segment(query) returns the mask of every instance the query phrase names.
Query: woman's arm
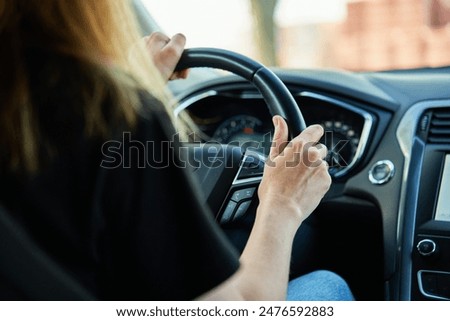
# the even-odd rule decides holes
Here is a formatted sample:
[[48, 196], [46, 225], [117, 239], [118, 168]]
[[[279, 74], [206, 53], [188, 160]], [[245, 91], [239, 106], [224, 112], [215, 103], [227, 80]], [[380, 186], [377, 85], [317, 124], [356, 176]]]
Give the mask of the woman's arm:
[[232, 277], [217, 287], [199, 297], [200, 300], [284, 300], [286, 296], [292, 245], [295, 234], [299, 226], [317, 206], [331, 184], [331, 179], [328, 173], [328, 165], [323, 160], [327, 153], [326, 147], [320, 144], [316, 145], [323, 133], [322, 127], [316, 125], [309, 127], [283, 149], [288, 136], [288, 130], [285, 122], [280, 116], [274, 117], [275, 131], [274, 142], [258, 192], [260, 200], [255, 223], [251, 234], [240, 260], [242, 266]]
[[[254, 226], [244, 251], [240, 258], [241, 266], [235, 274], [217, 287], [202, 295], [197, 299], [204, 300], [284, 300], [286, 295], [292, 246], [294, 237], [299, 226], [311, 213], [317, 206], [331, 185], [331, 178], [328, 172], [328, 166], [324, 159], [327, 153], [327, 148], [323, 145], [317, 143], [323, 135], [323, 128], [317, 125], [309, 127], [298, 136], [288, 143], [288, 126], [282, 117], [276, 115], [273, 119], [275, 130], [274, 139], [270, 154], [258, 192], [260, 201]], [[186, 39], [182, 34], [175, 35], [172, 39], [160, 33], [155, 33], [145, 39], [151, 56], [165, 79], [185, 78], [188, 72], [174, 73], [174, 69], [183, 51]]]

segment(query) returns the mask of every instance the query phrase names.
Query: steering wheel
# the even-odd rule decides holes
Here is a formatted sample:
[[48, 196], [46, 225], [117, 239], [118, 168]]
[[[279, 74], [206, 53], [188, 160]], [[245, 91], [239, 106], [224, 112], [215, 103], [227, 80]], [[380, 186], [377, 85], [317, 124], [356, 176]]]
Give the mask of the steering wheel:
[[302, 131], [306, 128], [305, 122], [302, 114], [296, 102], [291, 94], [282, 81], [269, 69], [260, 63], [240, 54], [228, 50], [212, 48], [195, 48], [185, 50], [177, 66], [176, 70], [181, 70], [196, 67], [207, 67], [225, 70], [240, 76], [249, 81], [255, 86], [263, 97], [267, 105], [272, 116], [276, 115], [280, 115], [287, 121], [291, 137], [297, 136]]
[[[206, 154], [204, 148], [192, 148], [190, 152], [196, 160], [201, 159], [197, 164], [195, 172], [200, 181], [202, 189], [212, 210], [217, 213], [216, 217], [223, 225], [243, 217], [251, 205], [256, 193], [257, 186], [261, 180], [265, 161], [265, 157], [256, 153], [245, 154], [239, 149], [228, 146], [222, 146], [217, 148], [215, 154], [211, 156], [211, 147]], [[212, 48], [194, 48], [185, 50], [175, 70], [180, 70], [197, 67], [207, 67], [225, 70], [233, 73], [246, 79], [256, 87], [262, 96], [272, 116], [280, 115], [287, 121], [291, 138], [303, 131], [306, 127], [302, 113], [291, 93], [280, 79], [270, 70], [260, 63], [240, 54], [227, 50]]]

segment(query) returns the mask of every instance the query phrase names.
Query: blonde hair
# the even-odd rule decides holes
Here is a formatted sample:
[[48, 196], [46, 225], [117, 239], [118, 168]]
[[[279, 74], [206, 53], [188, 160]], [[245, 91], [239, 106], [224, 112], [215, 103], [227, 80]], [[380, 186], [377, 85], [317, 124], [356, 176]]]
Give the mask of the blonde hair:
[[73, 58], [84, 66], [83, 71], [91, 76], [92, 84], [79, 84], [85, 103], [83, 109], [86, 135], [96, 135], [107, 136], [111, 129], [111, 125], [102, 113], [102, 105], [107, 94], [113, 93], [116, 107], [113, 118], [120, 118], [132, 127], [136, 120], [136, 109], [140, 108], [139, 90], [146, 90], [163, 103], [169, 109], [172, 100], [159, 73], [147, 53], [129, 0], [0, 0], [0, 125], [0, 166], [12, 170], [26, 170], [32, 172], [38, 170], [40, 166], [39, 146], [40, 130], [30, 92], [29, 79], [24, 63], [28, 42], [37, 41], [50, 52]]

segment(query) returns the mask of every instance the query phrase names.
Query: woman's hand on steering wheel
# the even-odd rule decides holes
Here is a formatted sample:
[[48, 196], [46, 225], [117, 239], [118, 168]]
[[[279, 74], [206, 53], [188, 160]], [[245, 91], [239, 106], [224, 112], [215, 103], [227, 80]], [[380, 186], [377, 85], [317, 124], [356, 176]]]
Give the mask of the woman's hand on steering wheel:
[[258, 192], [262, 207], [274, 209], [264, 213], [285, 213], [295, 219], [298, 225], [307, 218], [317, 206], [331, 185], [331, 178], [328, 172], [328, 165], [324, 159], [327, 154], [327, 147], [318, 142], [325, 132], [319, 124], [310, 126], [297, 136], [288, 142], [288, 127], [284, 119], [277, 115], [273, 119], [275, 130], [274, 137], [269, 157], [266, 163], [263, 177]]
[[188, 69], [177, 71], [175, 71], [175, 68], [180, 59], [185, 47], [186, 39], [183, 34], [177, 34], [170, 38], [166, 35], [160, 32], [155, 32], [148, 36], [144, 37], [144, 39], [148, 53], [165, 81], [179, 79], [185, 79], [188, 75]]

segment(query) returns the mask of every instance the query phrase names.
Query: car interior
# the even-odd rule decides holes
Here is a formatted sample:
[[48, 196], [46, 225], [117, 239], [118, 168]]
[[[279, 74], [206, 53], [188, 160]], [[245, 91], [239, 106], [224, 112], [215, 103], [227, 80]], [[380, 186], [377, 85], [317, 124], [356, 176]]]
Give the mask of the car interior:
[[[450, 67], [427, 68], [361, 72], [321, 69], [267, 68], [255, 61], [239, 54], [221, 49], [193, 48], [185, 51], [178, 68], [192, 68], [192, 79], [172, 82], [170, 87], [178, 102], [174, 115], [188, 114], [198, 129], [194, 141], [187, 142], [191, 159], [195, 160], [192, 170], [204, 192], [205, 206], [209, 206], [216, 220], [238, 251], [243, 251], [254, 221], [258, 204], [257, 191], [270, 145], [273, 128], [271, 116], [278, 113], [288, 119], [291, 135], [298, 133], [308, 124], [321, 124], [326, 132], [322, 141], [329, 149], [328, 161], [333, 184], [317, 209], [300, 228], [295, 239], [292, 253], [291, 278], [322, 269], [333, 271], [342, 276], [348, 283], [357, 300], [372, 301], [450, 300]], [[40, 249], [12, 219], [12, 215], [0, 206], [0, 256], [9, 259], [0, 261], [1, 298], [9, 299], [7, 288], [19, 289], [27, 298], [36, 299], [88, 300], [95, 299]], [[157, 25], [140, 1], [133, 1], [144, 34], [154, 31]], [[197, 67], [220, 69], [228, 72], [210, 72]], [[210, 166], [217, 161], [221, 166]]]

